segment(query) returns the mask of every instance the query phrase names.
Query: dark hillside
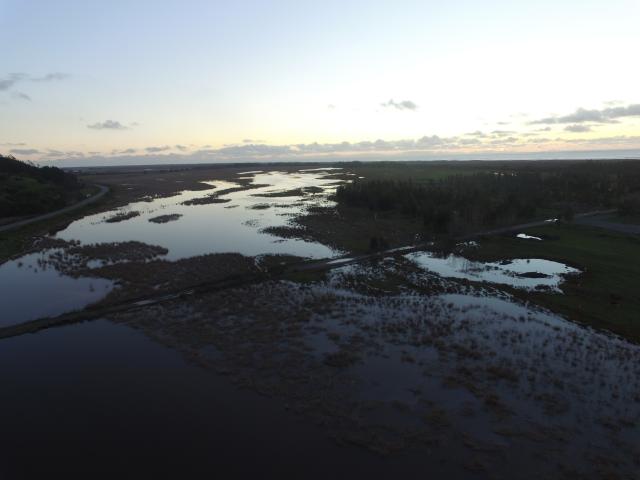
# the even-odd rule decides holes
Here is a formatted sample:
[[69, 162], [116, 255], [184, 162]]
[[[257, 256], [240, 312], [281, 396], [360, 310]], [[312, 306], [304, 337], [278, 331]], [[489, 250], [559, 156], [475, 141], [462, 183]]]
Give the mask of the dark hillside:
[[80, 196], [83, 185], [78, 180], [76, 176], [55, 167], [40, 167], [18, 160], [11, 156], [0, 156], [0, 217], [9, 217], [22, 216], [43, 213], [61, 208], [77, 200]]

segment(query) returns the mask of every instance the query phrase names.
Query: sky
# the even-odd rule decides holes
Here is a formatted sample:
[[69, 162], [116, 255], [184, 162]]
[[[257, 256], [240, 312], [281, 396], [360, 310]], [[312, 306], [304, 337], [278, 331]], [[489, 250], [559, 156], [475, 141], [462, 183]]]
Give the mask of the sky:
[[367, 158], [412, 158], [640, 148], [640, 27], [640, 0], [565, 0], [331, 1], [284, 0], [280, 1], [111, 0], [107, 2], [55, 0], [0, 0], [0, 153], [31, 161], [55, 161], [62, 165], [122, 163]]

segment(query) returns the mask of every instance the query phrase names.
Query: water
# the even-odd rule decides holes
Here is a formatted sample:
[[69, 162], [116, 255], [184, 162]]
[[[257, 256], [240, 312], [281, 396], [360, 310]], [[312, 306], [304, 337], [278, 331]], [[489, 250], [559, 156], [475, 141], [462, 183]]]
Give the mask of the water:
[[[333, 257], [340, 253], [320, 243], [290, 238], [285, 239], [262, 232], [265, 227], [285, 227], [291, 216], [299, 214], [306, 208], [313, 205], [330, 206], [326, 195], [336, 190], [336, 179], [321, 179], [330, 169], [315, 170], [307, 172], [242, 172], [241, 176], [251, 175], [252, 185], [269, 185], [264, 187], [220, 195], [229, 202], [198, 205], [183, 205], [186, 201], [240, 186], [237, 182], [219, 181], [203, 182], [212, 186], [212, 190], [186, 191], [171, 197], [131, 203], [119, 209], [83, 217], [56, 234], [56, 238], [71, 241], [78, 241], [83, 245], [134, 240], [168, 248], [168, 253], [159, 257], [171, 261], [205, 254], [237, 252], [249, 256], [268, 254], [288, 254], [315, 259]], [[53, 316], [82, 308], [105, 297], [113, 287], [112, 281], [95, 278], [73, 278], [41, 263], [47, 260], [50, 250], [24, 256], [0, 265], [0, 294], [3, 302], [0, 326], [5, 326], [47, 316]], [[264, 197], [260, 195], [318, 186], [323, 191], [315, 194], [280, 197]], [[119, 222], [104, 221], [116, 215], [136, 211], [141, 215]], [[152, 217], [174, 214], [180, 216], [177, 220], [164, 223], [149, 222]], [[104, 264], [99, 259], [87, 262], [89, 269]], [[265, 204], [268, 208], [254, 209]]]
[[501, 262], [478, 262], [469, 260], [463, 257], [451, 254], [446, 257], [439, 257], [430, 252], [417, 252], [406, 255], [407, 258], [426, 270], [447, 278], [460, 278], [474, 281], [508, 285], [517, 288], [530, 290], [538, 288], [546, 288], [560, 292], [559, 286], [565, 275], [580, 273], [579, 270], [561, 263], [542, 259], [517, 259]]
[[515, 236], [520, 239], [531, 240], [538, 240], [538, 241], [542, 240], [542, 238], [534, 236], [531, 236], [527, 234], [523, 233], [520, 233]]
[[[596, 453], [611, 461], [620, 459], [626, 472], [632, 471], [628, 449], [637, 444], [639, 348], [622, 339], [575, 325], [552, 313], [501, 294], [474, 286], [460, 286], [457, 293], [424, 295], [420, 290], [401, 289], [396, 293], [367, 295], [352, 287], [355, 275], [368, 284], [373, 278], [383, 282], [393, 260], [384, 265], [351, 265], [337, 268], [329, 281], [303, 285], [287, 282], [249, 287], [238, 297], [212, 315], [211, 310], [225, 301], [223, 295], [204, 296], [201, 304], [190, 306], [188, 326], [184, 321], [184, 305], [165, 306], [160, 322], [134, 313], [125, 319], [182, 351], [203, 355], [212, 344], [235, 353], [254, 379], [299, 379], [299, 387], [283, 389], [304, 397], [311, 374], [320, 385], [317, 396], [324, 400], [333, 398], [318, 368], [295, 367], [314, 364], [296, 355], [298, 362], [286, 362], [287, 354], [273, 345], [304, 345], [303, 351], [318, 361], [342, 351], [356, 357], [352, 364], [331, 372], [338, 390], [347, 392], [344, 404], [351, 405], [358, 414], [358, 429], [374, 425], [378, 432], [410, 431], [415, 428], [435, 437], [439, 447], [467, 463], [476, 452], [456, 450], [466, 438], [481, 451], [496, 452], [486, 463], [495, 477], [516, 478], [558, 478], [557, 462], [591, 472], [595, 471], [589, 461]], [[456, 283], [442, 279], [442, 291], [455, 291]], [[237, 315], [233, 306], [242, 301], [247, 313]], [[374, 443], [378, 437], [365, 435], [360, 436]], [[438, 422], [445, 422], [446, 428], [436, 431]], [[305, 322], [294, 321], [308, 311]], [[197, 333], [215, 330], [213, 337]], [[237, 349], [237, 338], [243, 338], [242, 347]], [[539, 463], [540, 454], [550, 461]], [[295, 323], [300, 329], [288, 330]], [[423, 430], [425, 417], [429, 426]]]
[[[284, 239], [262, 232], [265, 227], [285, 227], [291, 215], [298, 214], [308, 205], [332, 205], [326, 199], [326, 195], [289, 196], [285, 197], [260, 197], [260, 195], [307, 187], [321, 187], [327, 194], [335, 189], [336, 179], [320, 179], [324, 171], [292, 173], [276, 172], [243, 172], [252, 175], [252, 184], [266, 184], [270, 186], [222, 195], [229, 202], [200, 205], [183, 205], [185, 201], [203, 197], [228, 188], [239, 187], [237, 183], [222, 181], [205, 182], [216, 188], [202, 191], [186, 191], [172, 197], [156, 199], [150, 202], [136, 202], [116, 210], [85, 217], [72, 223], [64, 230], [58, 233], [56, 237], [67, 240], [78, 240], [83, 244], [134, 240], [167, 248], [169, 252], [165, 258], [169, 261], [211, 253], [225, 253], [234, 252], [249, 256], [268, 254], [288, 254], [311, 258], [324, 258], [336, 256], [337, 252], [319, 243], [295, 239]], [[109, 223], [104, 220], [118, 213], [125, 213], [130, 211], [140, 211], [139, 216], [118, 223]], [[149, 218], [170, 214], [182, 215], [178, 220], [160, 224], [149, 222]], [[269, 208], [259, 209], [254, 207], [268, 203]]]
[[0, 340], [0, 423], [4, 440], [0, 455], [0, 478], [8, 480], [45, 477], [80, 478], [156, 477], [193, 478], [231, 471], [238, 477], [329, 478], [339, 471], [354, 477], [384, 471], [388, 477], [399, 471], [408, 474], [414, 470], [440, 468], [432, 460], [414, 455], [393, 459], [384, 459], [360, 449], [339, 447], [310, 422], [302, 422], [277, 401], [233, 386], [225, 379], [185, 361], [178, 352], [151, 341], [140, 332], [102, 320], [44, 331], [37, 334]]
[[41, 261], [46, 258], [47, 252], [40, 252], [26, 255], [17, 260], [4, 263], [0, 267], [0, 288], [2, 307], [2, 314], [0, 318], [0, 327], [35, 319], [46, 316], [53, 316], [76, 309], [80, 309], [103, 298], [113, 287], [113, 283], [109, 280], [98, 278], [75, 278], [61, 274], [55, 269], [43, 265]]

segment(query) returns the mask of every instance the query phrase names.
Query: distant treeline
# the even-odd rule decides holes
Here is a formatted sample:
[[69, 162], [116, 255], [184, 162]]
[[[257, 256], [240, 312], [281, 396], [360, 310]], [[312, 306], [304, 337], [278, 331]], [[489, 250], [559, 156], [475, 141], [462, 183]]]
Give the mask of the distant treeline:
[[60, 208], [77, 199], [82, 185], [74, 175], [55, 167], [46, 166], [40, 167], [18, 160], [11, 156], [0, 156], [0, 217], [11, 217], [42, 213]]
[[523, 222], [551, 214], [568, 218], [575, 212], [599, 208], [618, 208], [621, 213], [640, 213], [640, 161], [587, 161], [582, 162], [546, 162], [536, 165], [532, 162], [519, 166], [517, 162], [511, 162], [479, 173], [475, 171], [466, 173], [462, 167], [458, 173], [438, 179], [424, 179], [420, 181], [386, 179], [382, 180], [358, 180], [338, 188], [336, 196], [339, 204], [367, 208], [375, 212], [394, 211], [415, 217], [421, 217], [426, 228], [433, 233], [462, 233], [478, 227], [489, 227]]

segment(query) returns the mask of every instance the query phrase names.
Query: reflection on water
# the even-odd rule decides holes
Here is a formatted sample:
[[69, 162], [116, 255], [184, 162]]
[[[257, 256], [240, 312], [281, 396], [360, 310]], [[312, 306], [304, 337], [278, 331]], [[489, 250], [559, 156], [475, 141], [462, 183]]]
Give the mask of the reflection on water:
[[[55, 236], [60, 239], [79, 241], [83, 245], [136, 240], [147, 244], [165, 247], [170, 251], [162, 258], [174, 260], [206, 254], [235, 252], [250, 256], [266, 254], [288, 254], [314, 258], [334, 257], [337, 252], [319, 243], [294, 239], [284, 239], [261, 232], [262, 228], [285, 226], [290, 217], [313, 205], [331, 205], [326, 196], [337, 188], [335, 179], [322, 179], [326, 169], [310, 172], [243, 172], [252, 175], [251, 185], [268, 185], [241, 191], [222, 192], [228, 189], [237, 189], [241, 184], [225, 181], [206, 181], [213, 189], [201, 191], [185, 191], [172, 197], [132, 203], [122, 208], [84, 217], [74, 222]], [[46, 263], [52, 250], [27, 255], [0, 265], [0, 295], [2, 299], [1, 327], [47, 316], [52, 316], [82, 308], [103, 298], [113, 288], [113, 282], [104, 279], [88, 278], [74, 278], [62, 274]], [[185, 206], [185, 201], [218, 193], [227, 202]], [[310, 187], [320, 187], [319, 193], [303, 195], [298, 191], [291, 196], [288, 191]], [[106, 264], [101, 260], [91, 260], [86, 264], [90, 269]], [[151, 220], [170, 215], [173, 221], [159, 223]], [[288, 196], [262, 196], [281, 192], [288, 192]], [[114, 216], [126, 219], [109, 223]], [[129, 212], [139, 212], [138, 216], [126, 217]]]
[[534, 236], [531, 236], [527, 234], [523, 233], [520, 233], [515, 236], [518, 238], [528, 240], [542, 240], [542, 238]]
[[444, 258], [436, 256], [430, 252], [417, 252], [406, 255], [408, 259], [414, 262], [422, 268], [448, 278], [461, 278], [475, 281], [509, 285], [513, 287], [526, 289], [547, 288], [560, 291], [559, 287], [564, 275], [580, 273], [580, 271], [561, 263], [542, 259], [517, 259], [501, 262], [476, 262], [452, 254]]
[[[307, 206], [320, 204], [327, 205], [326, 195], [301, 195], [281, 197], [261, 197], [260, 194], [269, 194], [308, 187], [322, 187], [325, 193], [335, 190], [335, 179], [321, 179], [322, 172], [298, 172], [290, 174], [283, 172], [243, 172], [253, 174], [253, 184], [269, 186], [224, 194], [219, 197], [228, 202], [199, 205], [183, 205], [185, 201], [203, 197], [231, 188], [237, 188], [239, 184], [223, 181], [203, 182], [211, 185], [214, 189], [202, 191], [186, 191], [172, 197], [155, 199], [150, 202], [135, 202], [115, 211], [88, 216], [72, 223], [64, 230], [58, 233], [56, 237], [68, 240], [78, 240], [83, 244], [134, 240], [168, 248], [167, 260], [175, 260], [204, 254], [235, 252], [250, 256], [265, 254], [288, 254], [314, 258], [323, 258], [335, 256], [335, 252], [322, 244], [296, 239], [282, 239], [259, 231], [263, 228], [285, 226], [290, 215], [299, 213]], [[138, 211], [141, 215], [121, 222], [109, 223], [103, 219], [129, 211]], [[160, 215], [182, 215], [178, 220], [167, 223], [153, 223], [148, 220]]]
[[[4, 439], [0, 464], [0, 479], [42, 478], [122, 478], [147, 478], [151, 477], [200, 478], [203, 472], [232, 471], [239, 477], [329, 478], [338, 470], [355, 476], [364, 472], [409, 473], [418, 460], [426, 467], [423, 459], [386, 461], [361, 449], [343, 449], [309, 422], [304, 423], [283, 408], [280, 402], [234, 386], [225, 379], [184, 361], [178, 352], [151, 341], [138, 331], [101, 320], [43, 331], [37, 334], [0, 340], [0, 383], [3, 387], [0, 403], [0, 422]], [[282, 452], [287, 452], [288, 461], [282, 461]], [[307, 467], [315, 465], [312, 473]]]
[[97, 278], [74, 278], [62, 274], [43, 263], [48, 252], [41, 252], [26, 255], [16, 260], [10, 261], [0, 265], [0, 276], [2, 311], [0, 318], [0, 327], [6, 326], [46, 316], [53, 316], [84, 307], [101, 299], [112, 289], [113, 283], [109, 280]]

